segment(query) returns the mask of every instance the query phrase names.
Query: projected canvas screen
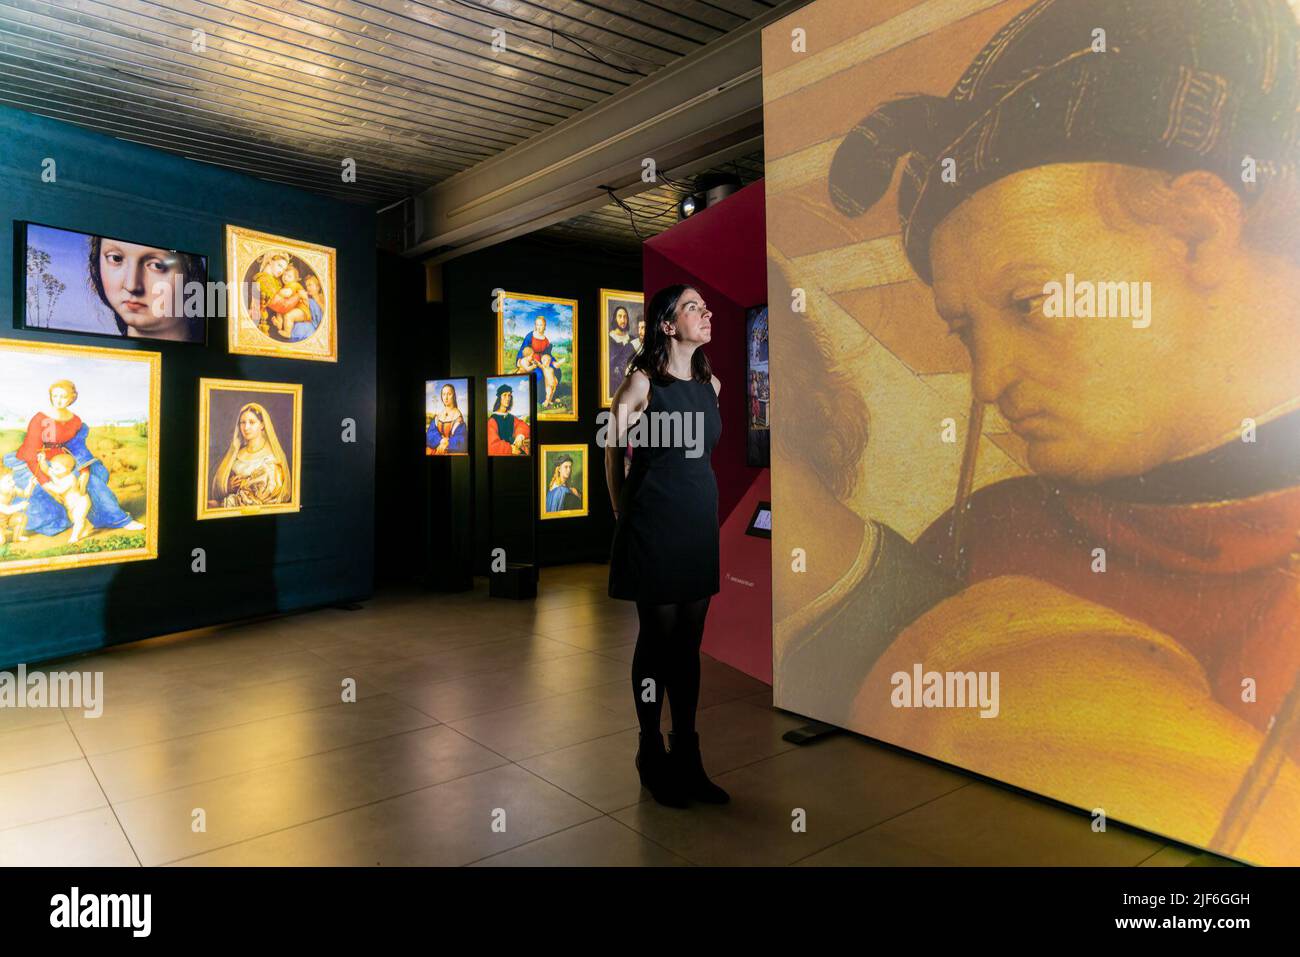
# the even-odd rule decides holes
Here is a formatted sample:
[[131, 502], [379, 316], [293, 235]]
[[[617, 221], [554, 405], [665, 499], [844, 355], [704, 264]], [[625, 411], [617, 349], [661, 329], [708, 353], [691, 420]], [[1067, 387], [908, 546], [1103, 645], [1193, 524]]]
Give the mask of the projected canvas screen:
[[[1165, 836], [1258, 864], [1300, 864], [1300, 595], [1295, 576], [1300, 516], [1300, 350], [1289, 305], [1300, 292], [1296, 175], [1297, 19], [1285, 0], [1093, 0], [888, 4], [819, 0], [764, 31], [772, 476], [775, 704]], [[805, 28], [807, 52], [791, 50], [793, 28]]]

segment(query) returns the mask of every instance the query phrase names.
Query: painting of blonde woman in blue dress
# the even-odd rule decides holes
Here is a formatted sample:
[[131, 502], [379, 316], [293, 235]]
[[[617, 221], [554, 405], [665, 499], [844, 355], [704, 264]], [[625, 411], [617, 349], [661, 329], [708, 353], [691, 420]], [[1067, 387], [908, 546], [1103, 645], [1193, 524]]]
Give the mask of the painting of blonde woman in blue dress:
[[532, 374], [538, 389], [538, 420], [577, 421], [577, 301], [541, 296], [502, 293], [498, 299], [498, 373]]
[[587, 475], [586, 464], [587, 447], [583, 445], [555, 445], [541, 447], [540, 465], [541, 469], [541, 497], [540, 506], [542, 519], [573, 518], [588, 515]]
[[426, 442], [425, 449], [426, 455], [468, 455], [470, 379], [466, 378], [426, 381], [425, 410]]
[[301, 465], [301, 385], [204, 379], [200, 380], [201, 412], [199, 519], [298, 511], [300, 507]]
[[157, 486], [160, 359], [159, 354], [7, 341], [0, 342], [0, 575], [156, 558], [155, 498]]

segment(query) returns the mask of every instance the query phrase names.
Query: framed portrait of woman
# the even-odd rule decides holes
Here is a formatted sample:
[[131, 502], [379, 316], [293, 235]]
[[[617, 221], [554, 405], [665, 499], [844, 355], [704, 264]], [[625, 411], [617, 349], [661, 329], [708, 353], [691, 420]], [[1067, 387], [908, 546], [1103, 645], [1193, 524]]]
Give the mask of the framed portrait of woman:
[[157, 558], [161, 355], [153, 352], [71, 346], [29, 341], [0, 340], [0, 576]]
[[209, 310], [207, 295], [207, 257], [156, 244], [97, 235], [33, 223], [19, 223], [24, 293], [22, 324], [23, 328], [98, 336], [206, 344]]
[[226, 225], [229, 349], [230, 353], [268, 357], [334, 362], [338, 361], [336, 302], [336, 252], [333, 248]]
[[588, 515], [587, 446], [583, 444], [545, 445], [540, 447], [539, 464], [541, 481], [540, 488], [539, 517], [543, 520], [582, 517]]
[[200, 418], [198, 496], [198, 520], [300, 511], [301, 505], [301, 443], [302, 385], [296, 384], [256, 382], [237, 380], [200, 379]]
[[602, 328], [600, 339], [601, 407], [610, 408], [613, 396], [625, 378], [628, 364], [640, 350], [644, 335], [644, 295], [640, 292], [600, 289]]
[[577, 300], [503, 292], [498, 295], [497, 332], [497, 372], [501, 374], [532, 374], [537, 387], [537, 417], [539, 421], [578, 421]]
[[467, 456], [469, 452], [469, 437], [473, 426], [470, 404], [471, 379], [467, 378], [428, 380], [425, 385], [425, 455], [430, 456]]

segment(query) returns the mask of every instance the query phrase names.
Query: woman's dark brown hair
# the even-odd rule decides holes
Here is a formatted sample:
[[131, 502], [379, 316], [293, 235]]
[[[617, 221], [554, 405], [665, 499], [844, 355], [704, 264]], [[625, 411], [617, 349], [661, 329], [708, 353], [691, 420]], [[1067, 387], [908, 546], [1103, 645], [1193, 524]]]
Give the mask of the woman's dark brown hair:
[[[670, 347], [671, 339], [662, 329], [663, 322], [676, 322], [676, 309], [682, 295], [695, 287], [682, 284], [675, 284], [659, 290], [651, 299], [646, 309], [646, 331], [641, 350], [630, 361], [626, 374], [639, 370], [643, 372], [654, 382], [666, 383], [673, 378], [667, 369], [671, 353]], [[703, 349], [696, 348], [691, 361], [691, 377], [696, 381], [708, 383], [712, 381], [711, 368]]]

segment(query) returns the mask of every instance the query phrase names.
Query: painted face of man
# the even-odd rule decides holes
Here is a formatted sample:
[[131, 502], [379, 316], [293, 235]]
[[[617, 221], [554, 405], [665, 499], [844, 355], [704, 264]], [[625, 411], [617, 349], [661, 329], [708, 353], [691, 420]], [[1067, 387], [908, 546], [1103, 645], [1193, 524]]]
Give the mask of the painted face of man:
[[[1117, 221], [1112, 211], [1104, 207], [1100, 176], [1116, 169], [1098, 164], [1058, 164], [1015, 173], [977, 192], [946, 217], [932, 235], [931, 252], [936, 310], [967, 349], [972, 363], [972, 389], [977, 399], [996, 405], [1014, 432], [1027, 443], [1028, 464], [1038, 474], [1086, 483], [1139, 474], [1189, 451], [1200, 438], [1188, 412], [1213, 376], [1214, 356], [1206, 356], [1204, 293], [1189, 279], [1188, 250], [1169, 226]], [[1144, 329], [1123, 318], [1052, 318], [1044, 315], [1047, 283], [1063, 282], [1068, 274], [1095, 282], [1150, 282], [1154, 321]]]

